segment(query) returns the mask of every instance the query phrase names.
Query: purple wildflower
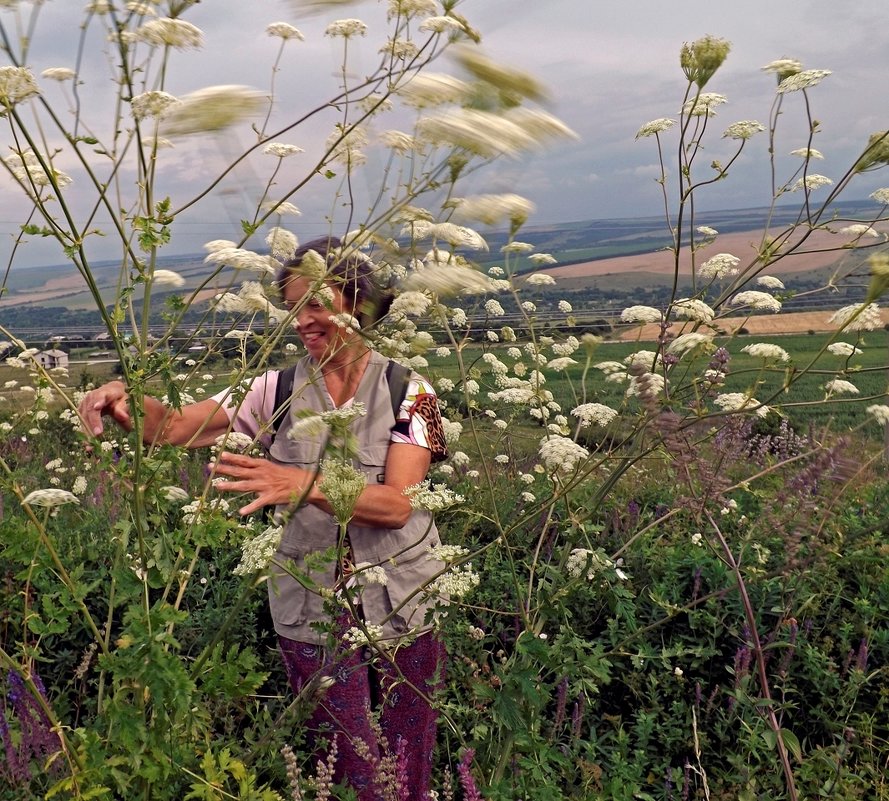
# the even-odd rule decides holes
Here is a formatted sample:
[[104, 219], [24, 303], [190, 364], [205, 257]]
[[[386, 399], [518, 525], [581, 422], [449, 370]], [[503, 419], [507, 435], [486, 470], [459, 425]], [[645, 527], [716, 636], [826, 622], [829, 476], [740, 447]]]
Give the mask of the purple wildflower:
[[863, 672], [867, 670], [868, 656], [869, 652], [868, 645], [866, 638], [862, 638], [856, 655], [855, 666], [856, 669]]
[[565, 720], [565, 716], [568, 684], [568, 677], [564, 676], [557, 686], [557, 701], [556, 712], [553, 727], [554, 736], [555, 736]]
[[471, 772], [471, 767], [475, 754], [475, 749], [468, 748], [464, 753], [458, 765], [457, 770], [460, 782], [464, 792], [464, 797], [465, 801], [482, 801], [482, 797], [479, 791]]

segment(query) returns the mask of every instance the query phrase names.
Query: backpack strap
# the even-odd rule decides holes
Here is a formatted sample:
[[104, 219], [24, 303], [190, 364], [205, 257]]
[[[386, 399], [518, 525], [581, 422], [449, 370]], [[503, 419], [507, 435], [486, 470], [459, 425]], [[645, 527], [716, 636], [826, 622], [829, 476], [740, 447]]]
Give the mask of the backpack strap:
[[[279, 373], [275, 394], [274, 409], [271, 432], [273, 442], [279, 430], [282, 422], [287, 415], [289, 410], [295, 377], [296, 365], [291, 365]], [[397, 419], [399, 410], [407, 392], [409, 379], [411, 374], [410, 369], [390, 359], [387, 365], [385, 373], [390, 395], [393, 416]]]
[[272, 441], [274, 441], [283, 420], [287, 415], [289, 410], [293, 388], [296, 368], [295, 364], [283, 369], [279, 374], [275, 392], [274, 410], [272, 418], [272, 427], [271, 431]]
[[390, 359], [386, 368], [386, 377], [390, 393], [391, 405], [393, 417], [397, 420], [401, 405], [405, 398], [411, 373], [410, 369]]

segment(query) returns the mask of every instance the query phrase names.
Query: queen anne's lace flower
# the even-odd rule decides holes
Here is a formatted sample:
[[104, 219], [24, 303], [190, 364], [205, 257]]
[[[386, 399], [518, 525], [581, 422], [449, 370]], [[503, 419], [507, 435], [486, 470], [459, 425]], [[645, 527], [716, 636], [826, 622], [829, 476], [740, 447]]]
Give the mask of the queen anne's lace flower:
[[618, 415], [617, 411], [603, 404], [597, 403], [588, 403], [575, 407], [570, 413], [578, 419], [582, 427], [588, 427], [594, 425], [605, 427], [609, 425]]
[[757, 121], [753, 120], [744, 120], [733, 123], [727, 128], [723, 134], [723, 138], [727, 138], [739, 140], [746, 140], [751, 138], [756, 134], [765, 130], [765, 127]]
[[491, 316], [503, 316], [505, 312], [501, 304], [496, 299], [488, 299], [485, 304], [485, 313]]
[[131, 113], [136, 120], [152, 117], [161, 118], [171, 109], [179, 103], [178, 99], [169, 93], [161, 91], [150, 91], [131, 97]]
[[339, 36], [347, 39], [354, 36], [362, 36], [366, 35], [367, 29], [367, 25], [360, 20], [352, 18], [353, 19], [343, 19], [335, 21], [329, 24], [325, 31], [325, 36], [335, 37]]
[[796, 72], [784, 77], [779, 84], [777, 90], [779, 94], [807, 89], [820, 83], [823, 79], [831, 74], [830, 70], [811, 69]]
[[709, 259], [700, 265], [698, 272], [701, 277], [708, 278], [723, 279], [723, 278], [736, 275], [738, 271], [738, 266], [740, 263], [740, 259], [732, 254], [728, 253], [719, 253]]
[[283, 526], [269, 526], [261, 534], [244, 542], [242, 546], [242, 556], [240, 562], [232, 571], [235, 575], [250, 576], [264, 569], [271, 563], [280, 542], [283, 531]]
[[703, 116], [710, 117], [716, 114], [715, 108], [727, 102], [726, 96], [717, 93], [703, 92], [695, 97], [689, 99], [682, 107], [682, 113], [686, 115], [695, 116]]
[[644, 323], [661, 322], [663, 319], [663, 313], [658, 309], [650, 306], [636, 305], [624, 309], [621, 314], [620, 321], [627, 323]]
[[45, 68], [41, 73], [41, 77], [51, 80], [62, 82], [73, 79], [76, 74], [74, 70], [66, 67]]
[[[32, 186], [37, 188], [55, 185], [62, 188], [71, 184], [72, 180], [68, 175], [51, 167], [48, 159], [44, 156], [40, 158], [29, 149], [20, 154], [16, 152], [2, 158], [13, 175], [30, 193]], [[51, 176], [44, 168], [44, 164], [50, 166]]]
[[244, 249], [223, 247], [213, 251], [204, 259], [205, 263], [212, 263], [231, 266], [236, 269], [257, 272], [261, 274], [275, 275], [281, 264], [274, 258], [258, 254]]
[[355, 504], [367, 485], [367, 477], [350, 463], [337, 460], [325, 459], [321, 466], [323, 477], [318, 486], [323, 493], [332, 509], [334, 516], [341, 525], [346, 526], [354, 514]]
[[668, 130], [675, 125], [675, 120], [668, 118], [658, 118], [642, 125], [637, 132], [635, 137], [636, 139], [649, 137]]
[[889, 205], [889, 188], [880, 188], [871, 193], [869, 197], [879, 203], [885, 205]]
[[389, 0], [388, 5], [387, 18], [390, 20], [400, 15], [408, 17], [421, 16], [430, 16], [434, 15], [438, 9], [436, 0]]
[[709, 345], [713, 339], [712, 335], [699, 332], [687, 332], [676, 337], [667, 347], [667, 352], [673, 354], [681, 354], [699, 347]]
[[843, 307], [838, 310], [829, 318], [828, 322], [836, 325], [840, 328], [850, 331], [866, 331], [875, 330], [883, 325], [880, 310], [877, 304], [871, 303], [866, 305], [854, 304]]
[[866, 412], [874, 417], [878, 423], [885, 426], [889, 426], [889, 406], [875, 404], [867, 407]]
[[269, 36], [277, 37], [283, 40], [295, 39], [300, 41], [304, 41], [304, 36], [298, 29], [286, 22], [276, 22], [268, 25], [266, 31]]
[[714, 310], [701, 300], [693, 298], [682, 298], [675, 301], [671, 307], [673, 312], [677, 317], [701, 322], [708, 323], [712, 321], [715, 315]]
[[417, 149], [418, 143], [414, 137], [406, 133], [396, 130], [389, 130], [380, 135], [380, 141], [386, 147], [403, 154], [409, 153]]
[[781, 280], [772, 276], [759, 276], [756, 280], [757, 284], [768, 289], [777, 290], [785, 289], [785, 286]]
[[262, 210], [283, 215], [301, 216], [301, 210], [292, 203], [288, 201], [267, 201], [262, 204]]
[[430, 583], [427, 588], [428, 592], [432, 595], [457, 599], [467, 596], [480, 582], [480, 576], [472, 568], [471, 562], [463, 565], [453, 567]]
[[655, 398], [663, 393], [667, 384], [665, 377], [659, 373], [646, 372], [639, 375], [629, 375], [629, 384], [625, 393], [627, 397], [638, 397], [644, 400]]
[[32, 491], [23, 499], [22, 503], [31, 506], [48, 508], [52, 508], [67, 504], [79, 504], [78, 498], [71, 492], [56, 488], [46, 488]]
[[178, 288], [184, 286], [186, 282], [185, 278], [177, 272], [163, 269], [158, 269], [153, 272], [152, 279], [155, 286], [160, 287], [167, 287]]
[[541, 440], [539, 448], [539, 456], [545, 467], [551, 474], [570, 474], [575, 470], [579, 463], [585, 460], [589, 455], [588, 450], [567, 437], [559, 436], [548, 436]]
[[506, 221], [514, 225], [523, 224], [535, 210], [535, 205], [529, 200], [516, 194], [508, 193], [501, 194], [486, 194], [454, 199], [447, 203], [455, 208], [455, 216], [463, 220], [477, 221], [490, 226]]
[[566, 370], [571, 366], [577, 364], [576, 360], [569, 357], [561, 357], [549, 361], [546, 366], [550, 370], [554, 372], [562, 372]]
[[205, 88], [182, 97], [179, 103], [172, 107], [166, 115], [162, 130], [167, 136], [184, 135], [208, 131], [221, 130], [259, 113], [266, 100], [263, 94], [247, 86], [231, 85], [219, 85]]
[[203, 35], [200, 29], [185, 20], [169, 18], [160, 18], [147, 22], [135, 31], [135, 39], [156, 46], [166, 46], [181, 50], [192, 49], [199, 49], [203, 43]]
[[40, 90], [30, 70], [25, 67], [3, 66], [0, 70], [0, 108], [4, 107], [9, 108], [22, 101], [39, 94]]
[[378, 644], [382, 638], [384, 633], [382, 627], [378, 625], [365, 623], [363, 629], [356, 626], [349, 628], [343, 636], [343, 640], [356, 648], [365, 646], [371, 644]]
[[843, 342], [835, 342], [827, 346], [827, 349], [831, 354], [844, 357], [851, 357], [851, 356], [860, 354], [863, 352], [858, 348], [849, 343]]
[[791, 188], [791, 191], [801, 191], [799, 190], [812, 191], [822, 187], [832, 185], [833, 183], [832, 179], [820, 174], [811, 174], [797, 180]]
[[806, 147], [807, 148], [799, 148], [790, 152], [790, 155], [798, 156], [805, 159], [810, 159], [823, 160], [824, 158], [823, 154], [818, 150]]
[[273, 257], [285, 261], [291, 258], [298, 247], [298, 240], [295, 234], [281, 227], [272, 227], [266, 238], [266, 243], [269, 247]]
[[769, 311], [776, 313], [780, 311], [781, 307], [781, 302], [772, 295], [768, 293], [754, 290], [747, 290], [736, 294], [732, 300], [733, 305], [742, 306], [748, 306], [753, 309]]
[[277, 142], [270, 142], [264, 146], [263, 153], [275, 156], [282, 159], [296, 154], [304, 152], [304, 149], [292, 144]]
[[169, 485], [161, 487], [158, 492], [161, 497], [168, 501], [172, 502], [181, 503], [186, 501], [190, 498], [188, 494], [182, 487]]
[[[412, 508], [432, 512], [436, 512], [464, 502], [464, 496], [455, 493], [444, 484], [433, 484], [427, 479], [419, 484], [406, 487], [403, 494], [409, 498]], [[444, 561], [448, 561], [442, 557], [437, 556]]]
[[593, 551], [588, 549], [579, 548], [572, 550], [567, 559], [565, 567], [566, 571], [571, 578], [577, 579], [581, 578], [590, 581], [605, 570], [613, 569], [614, 563], [600, 550]]
[[824, 383], [824, 388], [829, 396], [841, 394], [851, 394], [855, 395], [859, 394], [859, 390], [855, 385], [848, 381], [840, 379], [834, 379]]
[[784, 58], [773, 61], [762, 67], [762, 71], [773, 73], [777, 75], [779, 82], [792, 75], [794, 75], [802, 71], [802, 63], [795, 59]]
[[761, 417], [767, 416], [770, 411], [769, 407], [761, 405], [759, 401], [754, 398], [743, 393], [725, 393], [717, 396], [714, 400], [714, 404], [723, 410], [729, 412], [747, 410], [754, 410], [757, 415]]
[[785, 362], [790, 360], [790, 357], [786, 350], [776, 345], [768, 343], [753, 343], [742, 348], [742, 351], [747, 353], [755, 358], [760, 358], [771, 361], [780, 361]]
[[427, 19], [420, 25], [419, 29], [421, 32], [440, 33], [446, 33], [452, 31], [461, 31], [465, 30], [465, 24], [456, 18], [449, 16], [434, 16]]
[[840, 229], [839, 233], [849, 235], [857, 238], [865, 236], [875, 238], [880, 238], [882, 235], [871, 226], [866, 224], [851, 224]]

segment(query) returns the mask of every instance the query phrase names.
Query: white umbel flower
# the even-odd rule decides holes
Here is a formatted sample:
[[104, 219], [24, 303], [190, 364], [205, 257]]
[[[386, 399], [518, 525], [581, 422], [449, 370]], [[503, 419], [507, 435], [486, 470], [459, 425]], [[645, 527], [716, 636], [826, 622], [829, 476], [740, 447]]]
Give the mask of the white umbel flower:
[[52, 508], [67, 504], [79, 504], [79, 499], [71, 492], [57, 488], [47, 488], [31, 491], [22, 501], [23, 504], [35, 507]]

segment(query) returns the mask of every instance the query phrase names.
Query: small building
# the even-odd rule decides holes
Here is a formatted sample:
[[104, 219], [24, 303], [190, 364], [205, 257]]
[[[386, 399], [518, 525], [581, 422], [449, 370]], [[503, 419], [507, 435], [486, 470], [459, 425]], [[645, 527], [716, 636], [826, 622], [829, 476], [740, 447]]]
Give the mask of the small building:
[[69, 363], [69, 357], [67, 353], [58, 349], [51, 349], [38, 352], [34, 356], [34, 360], [45, 369], [51, 369], [59, 367], [67, 368]]

